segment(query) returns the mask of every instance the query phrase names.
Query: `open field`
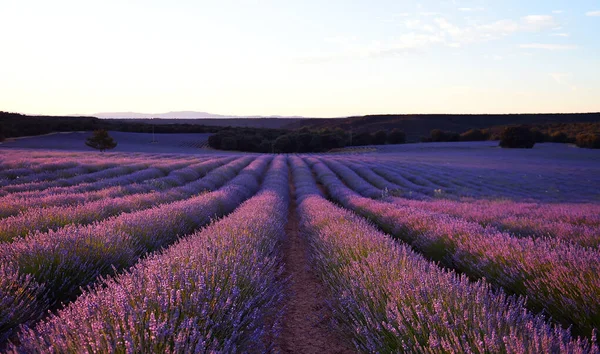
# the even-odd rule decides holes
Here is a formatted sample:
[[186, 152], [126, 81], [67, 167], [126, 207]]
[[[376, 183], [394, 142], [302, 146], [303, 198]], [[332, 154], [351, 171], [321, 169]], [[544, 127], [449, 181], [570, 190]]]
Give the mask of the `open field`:
[[[207, 142], [209, 134], [155, 134], [153, 143], [153, 135], [145, 133], [110, 132], [110, 134], [118, 143], [117, 147], [111, 151], [118, 152], [136, 152], [159, 153], [206, 153]], [[1, 147], [19, 149], [38, 149], [84, 151], [93, 151], [93, 149], [86, 146], [84, 141], [93, 134], [90, 132], [65, 132], [63, 133], [53, 133], [48, 135], [14, 138], [8, 139], [0, 144]]]
[[329, 154], [273, 155], [218, 153], [200, 148], [203, 135], [157, 135], [158, 143], [149, 146], [147, 134], [113, 133], [119, 147], [106, 153], [86, 151], [83, 134], [71, 133], [15, 140], [0, 145], [0, 351], [15, 353], [50, 352], [248, 352], [349, 353], [353, 352], [512, 353], [599, 353], [596, 331], [600, 324], [600, 151], [571, 148], [564, 144], [538, 144], [532, 150], [500, 149], [492, 142], [389, 145]]

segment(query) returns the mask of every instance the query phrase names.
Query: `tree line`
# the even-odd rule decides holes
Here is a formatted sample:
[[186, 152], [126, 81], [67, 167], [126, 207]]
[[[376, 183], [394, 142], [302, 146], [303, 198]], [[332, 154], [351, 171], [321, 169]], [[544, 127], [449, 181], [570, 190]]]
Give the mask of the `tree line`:
[[379, 131], [373, 133], [363, 132], [355, 135], [342, 129], [333, 129], [312, 130], [305, 128], [296, 131], [250, 128], [229, 128], [224, 129], [209, 137], [208, 142], [212, 148], [223, 150], [232, 150], [265, 153], [299, 153], [324, 152], [333, 149], [354, 146], [394, 144], [402, 144], [406, 142], [406, 134], [402, 131], [394, 128], [391, 132]]
[[156, 124], [153, 128], [152, 124], [113, 119], [101, 119], [93, 117], [71, 117], [49, 116], [32, 116], [15, 113], [0, 111], [0, 132], [2, 136], [6, 138], [13, 137], [43, 135], [54, 132], [89, 131], [102, 130], [144, 133], [150, 133], [154, 130], [155, 133], [212, 133], [216, 132], [221, 128], [192, 124]]
[[[112, 131], [147, 133], [153, 132], [158, 133], [212, 133], [208, 144], [215, 149], [267, 153], [299, 153], [322, 152], [349, 146], [379, 145], [388, 144], [401, 144], [406, 142], [406, 133], [399, 129], [354, 132], [350, 129], [334, 128], [323, 128], [319, 129], [304, 127], [298, 130], [206, 126], [194, 124], [152, 124], [122, 120], [99, 119], [94, 117], [67, 117], [33, 116], [0, 111], [0, 141], [5, 137], [14, 137], [46, 134], [53, 132], [107, 130]], [[420, 137], [422, 142], [479, 141], [492, 140], [502, 140], [502, 136], [519, 136], [518, 141], [530, 141], [526, 145], [544, 142], [571, 143], [587, 148], [600, 148], [600, 122], [586, 122], [584, 123], [554, 123], [511, 126], [495, 126], [485, 129], [470, 129], [461, 133], [437, 129], [432, 129], [428, 137]]]
[[[486, 129], [471, 129], [461, 134], [449, 131], [443, 131], [439, 129], [432, 130], [429, 137], [422, 137], [421, 142], [477, 141], [495, 140], [506, 141], [502, 144], [505, 147], [524, 147], [520, 145], [532, 146], [536, 143], [552, 142], [557, 143], [571, 143], [583, 148], [600, 148], [600, 123], [552, 123], [548, 124], [522, 125], [498, 126]], [[521, 143], [513, 143], [510, 141], [518, 141]]]

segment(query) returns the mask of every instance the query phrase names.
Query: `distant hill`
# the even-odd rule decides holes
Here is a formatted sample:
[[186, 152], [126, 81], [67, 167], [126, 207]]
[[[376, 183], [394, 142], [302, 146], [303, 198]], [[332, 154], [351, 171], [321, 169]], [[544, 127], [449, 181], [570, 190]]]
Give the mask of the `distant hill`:
[[187, 119], [169, 119], [161, 118], [159, 119], [117, 119], [114, 121], [131, 122], [160, 125], [173, 124], [184, 124], [199, 125], [215, 127], [234, 127], [255, 128], [278, 129], [282, 129], [293, 123], [297, 123], [308, 118], [209, 118]]
[[[306, 128], [313, 130], [331, 129], [331, 130], [339, 128], [345, 131], [351, 130], [355, 133], [369, 132], [373, 133], [379, 130], [389, 131], [396, 128], [406, 132], [408, 141], [418, 141], [422, 137], [429, 136], [432, 129], [438, 129], [460, 133], [475, 128], [480, 129], [518, 124], [533, 125], [560, 123], [595, 123], [600, 122], [600, 113], [583, 113], [579, 114], [519, 114], [497, 115], [372, 115], [341, 118], [309, 118], [293, 117], [279, 118], [275, 117], [267, 118], [243, 117], [229, 118], [216, 118], [217, 114], [212, 118], [170, 119], [124, 119], [118, 121], [160, 125], [173, 124], [185, 124], [218, 127], [232, 127], [278, 129], [295, 130]], [[177, 111], [172, 113], [177, 116]]]
[[578, 113], [576, 114], [518, 114], [496, 115], [371, 115], [355, 117], [324, 119], [306, 119], [293, 122], [282, 127], [286, 129], [299, 129], [303, 128], [314, 129], [334, 129], [339, 128], [345, 131], [353, 130], [353, 133], [374, 132], [381, 130], [389, 131], [395, 128], [402, 130], [406, 133], [408, 141], [417, 141], [422, 137], [429, 136], [432, 129], [438, 129], [460, 133], [475, 128], [479, 129], [516, 124], [533, 125], [556, 123], [593, 123], [600, 122], [600, 113]]
[[[188, 119], [235, 119], [242, 118], [240, 119], [255, 118], [266, 118], [270, 119], [274, 118], [289, 119], [302, 119], [307, 117], [295, 116], [287, 117], [289, 116], [246, 116], [224, 115], [210, 113], [206, 112], [190, 111], [170, 111], [172, 112], [160, 113], [148, 113], [126, 112], [107, 112], [97, 113], [90, 115], [98, 118], [121, 119], [150, 119], [154, 118], [183, 120]], [[80, 116], [79, 114], [74, 116]]]

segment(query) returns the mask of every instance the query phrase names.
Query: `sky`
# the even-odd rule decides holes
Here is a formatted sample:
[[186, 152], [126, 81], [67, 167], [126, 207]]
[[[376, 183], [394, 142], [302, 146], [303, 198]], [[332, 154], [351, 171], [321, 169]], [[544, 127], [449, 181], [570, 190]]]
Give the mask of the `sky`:
[[491, 1], [485, 0], [410, 1], [396, 0], [279, 0], [117, 0], [0, 0], [0, 110], [32, 114], [91, 114], [99, 112], [132, 112], [157, 113], [186, 110], [235, 115], [299, 115], [309, 117], [333, 117], [365, 114], [591, 112], [600, 112], [600, 0]]

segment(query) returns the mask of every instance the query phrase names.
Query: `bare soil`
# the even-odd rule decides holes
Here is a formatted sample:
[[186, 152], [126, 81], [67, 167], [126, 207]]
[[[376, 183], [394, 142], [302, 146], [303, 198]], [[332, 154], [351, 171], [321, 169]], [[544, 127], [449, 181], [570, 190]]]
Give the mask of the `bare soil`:
[[284, 276], [289, 279], [288, 292], [285, 302], [286, 309], [282, 325], [282, 331], [280, 339], [280, 348], [282, 353], [355, 353], [348, 344], [344, 343], [342, 338], [330, 327], [331, 314], [326, 304], [326, 292], [317, 276], [311, 269], [309, 259], [309, 249], [308, 240], [299, 231], [299, 220], [296, 210], [295, 192], [293, 184], [290, 183], [291, 199], [289, 209], [288, 222], [286, 226], [287, 239], [283, 246]]

